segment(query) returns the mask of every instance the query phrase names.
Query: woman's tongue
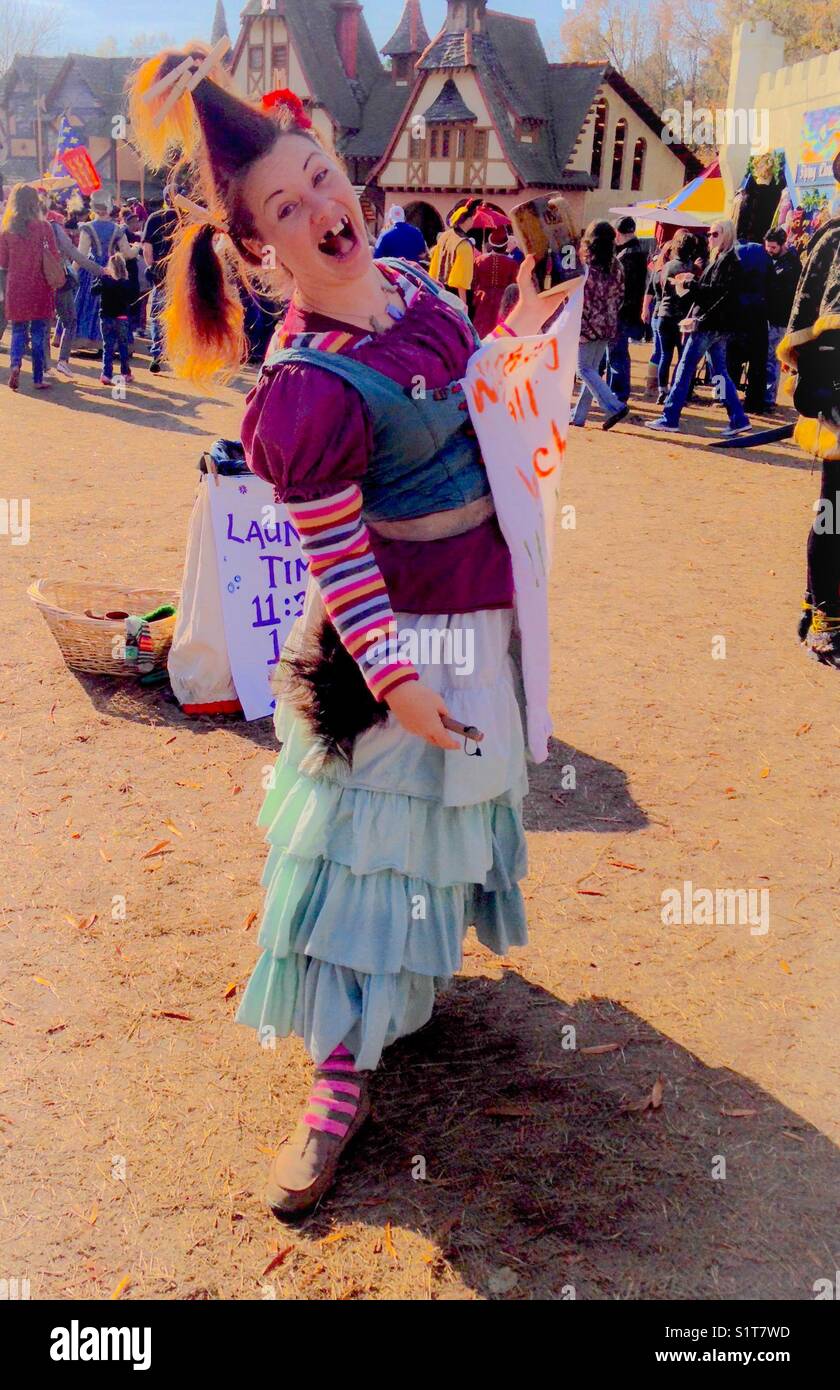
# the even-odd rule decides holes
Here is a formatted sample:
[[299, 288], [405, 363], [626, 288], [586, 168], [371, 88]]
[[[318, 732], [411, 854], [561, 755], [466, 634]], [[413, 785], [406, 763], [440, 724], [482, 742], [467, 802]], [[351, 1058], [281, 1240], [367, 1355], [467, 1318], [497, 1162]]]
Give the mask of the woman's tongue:
[[355, 236], [349, 222], [345, 221], [342, 229], [337, 235], [330, 231], [320, 240], [319, 247], [322, 253], [333, 258], [340, 258], [348, 254], [355, 244]]

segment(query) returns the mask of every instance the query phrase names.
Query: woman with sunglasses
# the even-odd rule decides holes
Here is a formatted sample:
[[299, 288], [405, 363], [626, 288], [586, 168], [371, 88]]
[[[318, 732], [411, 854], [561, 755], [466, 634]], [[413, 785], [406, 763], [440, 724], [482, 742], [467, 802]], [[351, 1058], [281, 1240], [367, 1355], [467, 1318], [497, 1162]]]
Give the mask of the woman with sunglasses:
[[710, 259], [701, 276], [691, 287], [688, 298], [689, 308], [679, 326], [686, 339], [673, 382], [664, 403], [662, 416], [648, 423], [648, 427], [658, 431], [677, 432], [682, 411], [689, 396], [697, 367], [705, 355], [709, 360], [715, 392], [718, 399], [723, 398], [729, 419], [729, 426], [725, 433], [725, 438], [735, 438], [750, 431], [750, 422], [727, 370], [726, 351], [728, 338], [737, 326], [740, 267], [734, 250], [735, 228], [732, 221], [724, 219], [713, 225], [710, 231]]

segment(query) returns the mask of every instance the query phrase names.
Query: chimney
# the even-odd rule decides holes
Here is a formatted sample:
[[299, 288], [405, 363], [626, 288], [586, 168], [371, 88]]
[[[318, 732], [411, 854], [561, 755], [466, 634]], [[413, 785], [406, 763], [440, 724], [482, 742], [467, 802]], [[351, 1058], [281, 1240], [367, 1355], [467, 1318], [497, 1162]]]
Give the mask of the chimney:
[[355, 79], [357, 75], [357, 62], [359, 23], [362, 10], [357, 0], [341, 0], [336, 9], [336, 24], [335, 28], [336, 42], [345, 72], [349, 79]]
[[444, 32], [471, 32], [482, 33], [485, 29], [485, 14], [488, 0], [447, 0], [447, 15], [444, 24]]

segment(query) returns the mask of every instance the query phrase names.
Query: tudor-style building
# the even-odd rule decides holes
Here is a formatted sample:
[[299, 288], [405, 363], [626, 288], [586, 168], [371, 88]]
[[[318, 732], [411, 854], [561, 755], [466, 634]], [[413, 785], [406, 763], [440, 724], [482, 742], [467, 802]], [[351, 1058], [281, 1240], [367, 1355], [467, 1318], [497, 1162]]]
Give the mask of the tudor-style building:
[[50, 168], [54, 160], [61, 115], [66, 111], [81, 141], [88, 149], [105, 188], [123, 196], [138, 196], [158, 190], [158, 182], [150, 178], [114, 118], [125, 117], [125, 79], [138, 60], [70, 54], [64, 57], [38, 57], [16, 56], [0, 81], [0, 121], [5, 131], [6, 158], [0, 167], [0, 176], [5, 184], [36, 179]]
[[401, 57], [400, 81], [409, 70], [414, 78], [406, 108], [370, 178], [370, 185], [385, 192], [385, 206], [400, 201], [430, 239], [467, 192], [479, 193], [504, 212], [527, 197], [562, 189], [581, 223], [607, 214], [613, 204], [667, 195], [701, 169], [698, 160], [684, 147], [662, 143], [660, 118], [609, 63], [549, 63], [534, 21], [487, 9], [487, 0], [449, 0], [443, 29], [427, 47], [415, 49], [424, 30], [419, 0], [406, 0], [400, 26], [382, 51]]
[[[684, 147], [662, 143], [660, 119], [623, 77], [606, 62], [549, 63], [534, 21], [488, 9], [486, 0], [449, 0], [442, 31], [430, 41], [419, 0], [406, 0], [395, 31], [378, 54], [358, 0], [247, 0], [227, 63], [236, 90], [253, 101], [277, 87], [291, 87], [303, 99], [315, 125], [343, 156], [373, 231], [390, 203], [401, 202], [432, 244], [448, 213], [469, 193], [477, 193], [505, 211], [532, 194], [563, 190], [581, 223], [608, 214], [611, 205], [669, 196], [701, 167]], [[129, 143], [113, 135], [115, 115], [125, 114], [124, 81], [137, 59], [70, 56], [63, 58], [16, 58], [0, 82], [0, 171], [5, 183], [38, 177], [52, 162], [61, 114], [66, 110], [88, 147], [106, 188], [122, 195], [158, 191], [160, 182], [142, 171]], [[215, 0], [213, 39], [228, 32], [223, 0]]]
[[354, 185], [363, 189], [371, 170], [381, 156], [406, 103], [407, 85], [398, 86], [382, 63], [357, 0], [249, 0], [241, 14], [241, 28], [228, 64], [236, 91], [253, 100], [278, 87], [290, 87], [302, 98], [317, 129], [326, 136], [343, 156]]

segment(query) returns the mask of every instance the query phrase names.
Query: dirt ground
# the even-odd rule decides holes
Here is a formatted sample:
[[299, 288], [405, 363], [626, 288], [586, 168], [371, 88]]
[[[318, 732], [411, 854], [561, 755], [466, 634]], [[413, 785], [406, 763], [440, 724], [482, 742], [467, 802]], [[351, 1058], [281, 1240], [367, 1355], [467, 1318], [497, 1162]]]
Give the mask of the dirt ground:
[[[140, 366], [126, 403], [111, 401], [91, 360], [78, 362], [76, 385], [1, 394], [0, 496], [31, 498], [31, 543], [16, 547], [1, 535], [0, 709], [3, 839], [0, 1130], [5, 1157], [0, 1203], [0, 1277], [29, 1278], [32, 1298], [299, 1299], [814, 1299], [815, 1280], [834, 1278], [838, 1261], [838, 791], [840, 787], [840, 675], [807, 661], [794, 641], [815, 476], [791, 444], [723, 453], [703, 447], [722, 418], [709, 404], [686, 413], [684, 435], [653, 437], [638, 426], [571, 431], [562, 501], [576, 506], [576, 527], [559, 533], [553, 584], [555, 742], [549, 762], [534, 771], [528, 807], [530, 947], [501, 962], [469, 939], [462, 971], [426, 1029], [390, 1049], [375, 1082], [375, 1116], [331, 1198], [299, 1228], [279, 1227], [260, 1202], [265, 1168], [308, 1091], [309, 1066], [297, 1040], [264, 1051], [232, 1018], [253, 962], [264, 843], [254, 823], [275, 744], [270, 723], [188, 721], [162, 693], [70, 672], [25, 590], [34, 577], [72, 575], [178, 587], [198, 454], [216, 435], [236, 436], [247, 376], [210, 397]], [[662, 924], [662, 893], [689, 880], [697, 888], [768, 889], [770, 927]]]

